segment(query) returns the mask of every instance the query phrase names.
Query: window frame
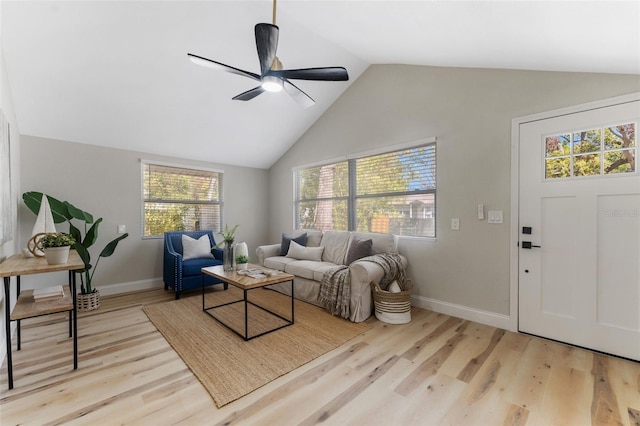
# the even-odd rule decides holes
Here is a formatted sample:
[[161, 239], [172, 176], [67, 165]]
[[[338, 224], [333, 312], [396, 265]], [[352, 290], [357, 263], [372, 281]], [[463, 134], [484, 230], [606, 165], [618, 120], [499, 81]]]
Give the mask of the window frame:
[[[607, 123], [587, 128], [580, 127], [580, 128], [567, 129], [541, 135], [542, 163], [542, 174], [544, 182], [557, 182], [571, 180], [579, 180], [603, 178], [614, 178], [620, 176], [631, 176], [640, 174], [640, 168], [637, 164], [638, 154], [640, 151], [638, 140], [638, 129], [640, 122], [633, 120], [622, 120], [622, 123], [608, 124]], [[635, 134], [635, 144], [633, 147], [621, 148], [611, 148], [607, 149], [605, 145], [605, 137], [606, 129], [623, 125], [633, 125]], [[606, 154], [625, 151], [632, 151], [636, 160], [635, 170], [631, 172], [617, 173], [606, 172], [605, 165]], [[582, 132], [594, 131], [595, 130], [599, 131], [599, 149], [587, 152], [575, 152], [575, 145], [574, 136]], [[575, 162], [576, 158], [586, 156], [592, 156], [597, 155], [599, 160], [599, 174], [579, 175], [575, 175]], [[569, 135], [569, 153], [556, 155], [548, 155], [547, 148], [547, 140], [551, 137], [557, 136], [562, 134]], [[570, 176], [549, 176], [548, 173], [547, 163], [554, 160], [568, 159]]]
[[[435, 240], [437, 236], [437, 215], [436, 211], [437, 205], [437, 137], [430, 137], [415, 141], [388, 146], [378, 149], [360, 152], [318, 162], [292, 167], [293, 191], [293, 229], [300, 230], [300, 211], [299, 203], [304, 202], [315, 202], [324, 200], [347, 201], [347, 231], [357, 232], [357, 214], [356, 201], [360, 199], [394, 197], [433, 194], [434, 227], [433, 235], [425, 236], [397, 234], [403, 238], [414, 238]], [[357, 189], [356, 171], [355, 162], [359, 159], [424, 147], [434, 146], [435, 175], [435, 188], [416, 191], [407, 191], [357, 195]], [[348, 174], [348, 195], [328, 198], [298, 199], [299, 185], [298, 172], [308, 169], [342, 163], [347, 162]]]
[[145, 235], [145, 203], [151, 201], [171, 203], [173, 202], [178, 203], [176, 200], [162, 200], [164, 199], [153, 200], [145, 198], [145, 166], [150, 165], [175, 168], [179, 169], [209, 172], [218, 174], [218, 201], [205, 202], [194, 200], [180, 200], [181, 205], [182, 204], [219, 205], [220, 215], [219, 223], [217, 225], [217, 229], [213, 229], [214, 233], [221, 232], [224, 221], [224, 170], [220, 169], [202, 167], [175, 163], [152, 160], [144, 159], [140, 159], [140, 180], [141, 185], [140, 189], [141, 201], [141, 239], [162, 239], [165, 235]]

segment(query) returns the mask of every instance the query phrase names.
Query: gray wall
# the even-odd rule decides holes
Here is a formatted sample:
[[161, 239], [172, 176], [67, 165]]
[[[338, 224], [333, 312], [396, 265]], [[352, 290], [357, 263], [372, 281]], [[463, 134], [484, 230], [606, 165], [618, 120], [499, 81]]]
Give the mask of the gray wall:
[[[121, 242], [113, 256], [101, 260], [93, 282], [105, 294], [114, 292], [113, 284], [123, 290], [130, 288], [132, 283], [145, 287], [160, 283], [162, 275], [162, 239], [142, 239], [141, 171], [140, 158], [145, 159], [224, 170], [224, 221], [231, 225], [240, 224], [235, 241], [246, 241], [252, 251], [265, 239], [267, 226], [266, 215], [268, 208], [268, 174], [266, 170], [170, 158], [136, 152], [22, 135], [21, 140], [21, 194], [27, 191], [39, 191], [69, 202], [84, 210], [93, 214], [95, 218], [103, 217], [98, 240], [92, 251], [92, 259], [96, 258], [103, 246], [117, 236], [117, 225], [122, 224], [126, 226], [129, 237]], [[35, 215], [21, 202], [19, 207], [20, 227], [20, 248], [25, 246], [35, 222]], [[68, 231], [67, 224], [61, 224], [56, 227], [60, 231]]]
[[[511, 122], [513, 118], [619, 95], [640, 91], [640, 77], [636, 75], [617, 75], [426, 67], [398, 65], [376, 65], [369, 68], [348, 90], [270, 170], [270, 190], [271, 202], [269, 234], [270, 241], [278, 241], [281, 232], [291, 230], [293, 222], [292, 194], [293, 190], [292, 167], [433, 136], [437, 137], [437, 239], [401, 238], [399, 246], [400, 252], [409, 258], [409, 275], [414, 281], [414, 294], [420, 298], [431, 299], [498, 314], [509, 315], [509, 249]], [[498, 225], [476, 219], [478, 203], [484, 204], [487, 210], [503, 210], [505, 223]], [[451, 217], [460, 217], [460, 231], [449, 230]]]

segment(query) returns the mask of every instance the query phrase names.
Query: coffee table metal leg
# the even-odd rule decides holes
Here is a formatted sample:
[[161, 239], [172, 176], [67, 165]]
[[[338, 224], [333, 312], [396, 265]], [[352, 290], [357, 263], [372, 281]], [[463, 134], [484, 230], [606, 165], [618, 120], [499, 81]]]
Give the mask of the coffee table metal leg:
[[295, 281], [291, 280], [291, 322], [293, 325], [294, 321], [294, 282]]
[[244, 294], [244, 298], [245, 314], [245, 335], [244, 337], [245, 341], [249, 340], [248, 325], [248, 308], [247, 299], [248, 295], [246, 289], [243, 290]]

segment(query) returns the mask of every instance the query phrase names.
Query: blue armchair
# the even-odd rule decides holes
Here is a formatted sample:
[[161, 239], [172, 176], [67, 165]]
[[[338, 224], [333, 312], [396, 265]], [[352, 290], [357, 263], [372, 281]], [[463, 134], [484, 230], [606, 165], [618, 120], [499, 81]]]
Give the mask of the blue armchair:
[[[197, 289], [201, 289], [203, 276], [201, 268], [223, 264], [223, 250], [216, 248], [212, 249], [213, 258], [200, 258], [183, 260], [183, 255], [182, 235], [186, 235], [192, 238], [196, 239], [208, 234], [212, 247], [216, 245], [212, 231], [189, 231], [167, 232], [164, 235], [164, 249], [163, 272], [164, 289], [172, 288], [175, 293], [175, 298], [179, 299], [182, 291]], [[224, 289], [228, 289], [228, 284], [205, 274], [204, 279], [204, 285], [224, 284]]]

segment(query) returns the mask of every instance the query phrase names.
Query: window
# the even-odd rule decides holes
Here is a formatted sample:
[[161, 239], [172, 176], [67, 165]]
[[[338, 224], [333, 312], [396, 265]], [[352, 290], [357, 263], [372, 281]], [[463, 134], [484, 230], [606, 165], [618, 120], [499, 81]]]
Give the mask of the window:
[[162, 236], [165, 231], [196, 230], [212, 230], [218, 233], [221, 229], [221, 210], [222, 204], [221, 193], [223, 172], [213, 170], [185, 168], [169, 165], [148, 163], [144, 160], [142, 164], [143, 194], [143, 228], [145, 237], [156, 236]]
[[634, 122], [614, 126], [583, 130], [575, 132], [565, 132], [545, 137], [545, 179], [551, 179], [586, 176], [595, 176], [625, 173], [632, 173], [636, 171], [637, 145], [635, 135], [636, 126]]
[[368, 232], [390, 233], [407, 236], [435, 237], [436, 157], [436, 145], [434, 139], [428, 143], [378, 154], [356, 157], [343, 161], [294, 170], [295, 188], [295, 224], [297, 229], [340, 230], [354, 230]]

